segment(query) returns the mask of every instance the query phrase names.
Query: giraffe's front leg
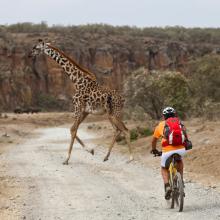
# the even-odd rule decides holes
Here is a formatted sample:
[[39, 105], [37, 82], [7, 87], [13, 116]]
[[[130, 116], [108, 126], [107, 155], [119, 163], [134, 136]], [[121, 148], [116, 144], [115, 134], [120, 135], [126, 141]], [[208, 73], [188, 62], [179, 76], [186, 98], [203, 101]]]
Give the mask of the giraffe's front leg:
[[[120, 119], [114, 116], [110, 117], [109, 119], [115, 129], [116, 127], [118, 131], [123, 132], [123, 133], [125, 136], [125, 137], [129, 150], [130, 157], [128, 162], [130, 162], [134, 160], [134, 158], [132, 152], [130, 140], [130, 133], [129, 131], [124, 124]], [[116, 134], [113, 139], [112, 145], [110, 146], [109, 151], [104, 160], [104, 161], [107, 160], [110, 154], [110, 152], [113, 146], [115, 141], [118, 134], [116, 132]]]
[[71, 140], [69, 148], [68, 153], [67, 159], [63, 162], [64, 165], [68, 165], [68, 162], [70, 158], [71, 154], [74, 141], [75, 137], [76, 137], [76, 133], [79, 126], [79, 120], [77, 120], [73, 125], [70, 130], [71, 134]]
[[81, 139], [76, 135], [76, 139], [80, 144], [84, 149], [85, 147], [85, 150], [93, 155], [94, 155], [94, 149], [87, 149], [85, 145]]

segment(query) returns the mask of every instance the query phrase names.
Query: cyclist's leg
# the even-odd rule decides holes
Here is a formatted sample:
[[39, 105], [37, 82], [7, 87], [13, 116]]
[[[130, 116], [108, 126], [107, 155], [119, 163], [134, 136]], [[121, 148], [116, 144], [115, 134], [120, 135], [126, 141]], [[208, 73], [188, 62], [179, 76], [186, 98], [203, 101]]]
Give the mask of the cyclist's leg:
[[169, 152], [163, 152], [161, 158], [161, 173], [164, 183], [165, 195], [165, 199], [168, 200], [170, 199], [171, 191], [171, 187], [169, 181], [169, 171], [167, 167], [166, 169], [166, 162], [168, 158], [173, 154]]
[[162, 152], [161, 161], [161, 172], [164, 183], [164, 184], [169, 183], [169, 174], [168, 167], [166, 167], [166, 162], [169, 157], [173, 154], [173, 151], [168, 151], [170, 152]]
[[[183, 160], [181, 157], [181, 160], [178, 160], [177, 163], [177, 171], [181, 174], [182, 180], [183, 178], [183, 171], [184, 167]], [[176, 154], [177, 152], [182, 158], [184, 156], [186, 152], [186, 151], [183, 147], [183, 149], [176, 150]]]
[[161, 173], [164, 183], [165, 184], [169, 183], [169, 173], [167, 168], [163, 167], [161, 167]]
[[171, 191], [171, 187], [169, 181], [169, 172], [167, 168], [163, 167], [161, 167], [161, 172], [164, 183], [165, 197], [166, 200], [169, 200], [170, 199]]

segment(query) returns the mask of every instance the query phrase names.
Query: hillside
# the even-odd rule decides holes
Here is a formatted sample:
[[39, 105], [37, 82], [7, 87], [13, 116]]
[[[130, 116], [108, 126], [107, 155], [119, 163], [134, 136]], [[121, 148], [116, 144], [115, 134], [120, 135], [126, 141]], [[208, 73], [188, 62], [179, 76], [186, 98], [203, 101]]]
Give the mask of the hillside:
[[134, 27], [114, 27], [106, 25], [95, 25], [62, 27], [56, 26], [48, 28], [44, 23], [36, 25], [25, 23], [0, 27], [0, 110], [12, 110], [19, 106], [39, 106], [43, 108], [52, 109], [68, 110], [71, 97], [74, 91], [71, 83], [57, 64], [45, 56], [41, 56], [34, 60], [29, 59], [27, 55], [39, 38], [45, 39], [61, 49], [83, 66], [95, 73], [100, 83], [105, 84], [122, 92], [124, 80], [136, 69], [143, 67], [148, 71], [157, 70], [176, 70], [188, 75], [187, 65], [189, 60], [209, 54], [219, 52], [219, 42], [220, 30], [216, 29], [187, 29], [178, 27], [174, 28], [149, 28], [141, 29]]

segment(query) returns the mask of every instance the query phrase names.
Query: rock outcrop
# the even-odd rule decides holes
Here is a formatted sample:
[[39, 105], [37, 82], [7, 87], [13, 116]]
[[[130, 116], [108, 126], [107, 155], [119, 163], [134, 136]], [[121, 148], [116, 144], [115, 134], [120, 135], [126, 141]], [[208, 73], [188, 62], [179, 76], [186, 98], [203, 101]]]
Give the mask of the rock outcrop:
[[4, 33], [0, 39], [0, 110], [12, 110], [18, 106], [39, 106], [44, 98], [53, 103], [53, 101], [62, 102], [61, 107], [65, 109], [69, 108], [71, 102], [69, 102], [74, 91], [74, 87], [68, 78], [59, 66], [52, 60], [44, 55], [42, 55], [33, 60], [29, 59], [27, 56], [33, 45], [37, 42], [38, 38], [49, 38], [52, 43], [78, 62], [81, 65], [95, 73], [100, 83], [105, 84], [115, 89], [122, 90], [124, 79], [136, 69], [143, 66], [149, 71], [156, 69], [172, 69], [184, 72], [188, 59], [192, 54], [188, 47], [182, 43], [157, 40], [143, 37], [121, 36], [97, 35], [93, 33], [75, 36], [70, 33], [66, 34], [49, 32], [44, 34]]

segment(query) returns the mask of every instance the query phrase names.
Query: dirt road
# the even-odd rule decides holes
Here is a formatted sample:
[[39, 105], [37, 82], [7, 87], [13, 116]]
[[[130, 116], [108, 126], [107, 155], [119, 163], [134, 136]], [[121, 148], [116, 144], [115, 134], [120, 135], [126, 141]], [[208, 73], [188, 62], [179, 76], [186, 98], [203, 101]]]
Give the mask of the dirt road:
[[77, 220], [131, 220], [135, 219], [139, 220], [156, 219], [211, 219], [220, 219], [220, 195], [213, 189], [209, 188], [205, 188], [195, 183], [186, 182], [186, 195], [184, 213], [179, 213], [175, 210], [169, 209], [163, 197], [163, 187], [161, 177], [158, 169], [152, 169], [145, 166], [137, 161], [129, 164], [126, 163], [127, 157], [121, 155], [114, 151], [108, 162], [102, 162], [107, 149], [102, 146], [96, 147], [93, 140], [98, 137], [94, 134], [88, 134], [85, 129], [86, 124], [83, 124], [79, 132], [79, 136], [91, 147], [96, 148], [94, 157], [84, 150], [78, 144], [74, 147], [69, 166], [61, 165], [66, 156], [69, 140], [69, 126], [46, 128], [36, 130], [34, 135], [23, 143], [17, 145], [0, 155], [1, 175], [1, 180], [6, 187], [0, 189], [0, 219], [8, 220], [13, 219], [48, 220], [52, 219]]

